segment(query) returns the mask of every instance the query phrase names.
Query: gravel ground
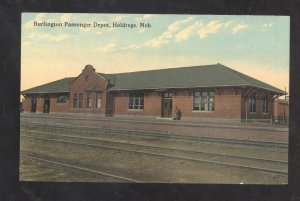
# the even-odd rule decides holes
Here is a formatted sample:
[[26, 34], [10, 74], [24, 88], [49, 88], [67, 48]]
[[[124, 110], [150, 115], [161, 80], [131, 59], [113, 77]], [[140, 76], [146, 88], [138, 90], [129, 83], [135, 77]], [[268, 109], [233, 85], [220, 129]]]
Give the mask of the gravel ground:
[[[78, 125], [85, 126], [97, 127], [102, 128], [125, 129], [145, 131], [154, 131], [187, 135], [205, 136], [212, 137], [218, 137], [234, 139], [260, 140], [265, 141], [288, 142], [288, 133], [287, 129], [283, 130], [278, 130], [277, 126], [272, 127], [268, 124], [265, 125], [268, 130], [261, 130], [262, 126], [257, 127], [254, 126], [249, 130], [247, 125], [241, 123], [238, 128], [234, 125], [235, 126], [219, 127], [223, 125], [216, 124], [216, 127], [206, 126], [202, 124], [199, 126], [183, 126], [178, 124], [184, 124], [180, 122], [177, 124], [172, 122], [173, 125], [156, 124], [154, 125], [149, 121], [148, 123], [144, 121], [139, 123], [132, 123], [124, 121], [122, 122], [111, 120], [113, 121], [95, 121], [85, 120], [61, 119], [39, 118], [21, 117], [21, 123], [31, 122], [32, 123], [49, 123], [65, 125], [78, 126]], [[256, 127], [258, 130], [255, 130]]]
[[[23, 154], [32, 155], [65, 163], [74, 165], [75, 164], [81, 167], [87, 167], [94, 170], [100, 170], [107, 173], [130, 178], [147, 183], [230, 183], [237, 184], [242, 183], [246, 184], [250, 183], [259, 184], [282, 184], [288, 182], [285, 177], [259, 172], [254, 172], [246, 169], [234, 168], [230, 168], [222, 166], [203, 163], [197, 163], [189, 161], [164, 158], [137, 154], [106, 150], [99, 150], [92, 148], [83, 148], [79, 146], [55, 144], [38, 142], [39, 144], [36, 148], [35, 152], [28, 150], [30, 148], [23, 145]], [[45, 181], [90, 181], [90, 178], [83, 174], [78, 178], [71, 172], [67, 172], [73, 176], [65, 175], [60, 175], [50, 167], [31, 167], [21, 162], [20, 180], [26, 180], [26, 178], [33, 178]], [[95, 180], [99, 182], [106, 182], [101, 178]], [[26, 144], [31, 144], [27, 140]], [[21, 170], [27, 170], [27, 173]], [[66, 154], [67, 151], [71, 154]], [[42, 170], [42, 175], [39, 174]]]
[[[262, 184], [283, 184], [287, 183], [287, 176], [282, 176], [232, 167], [195, 162], [185, 160], [154, 156], [137, 153], [124, 152], [119, 150], [103, 149], [96, 148], [71, 144], [67, 144], [27, 138], [21, 136], [21, 154], [25, 154], [53, 160], [70, 164], [74, 164], [96, 170], [129, 178], [148, 183], [224, 183], [237, 184], [241, 183]], [[277, 150], [265, 148], [255, 148], [240, 146], [223, 145], [215, 143], [208, 143], [169, 139], [163, 140], [158, 140], [150, 137], [146, 138], [137, 136], [131, 137], [118, 136], [118, 137], [108, 134], [99, 136], [95, 134], [91, 136], [101, 139], [112, 140], [119, 142], [127, 143], [132, 142], [145, 145], [151, 145], [201, 151], [211, 151], [221, 153], [228, 153], [236, 155], [241, 155], [263, 157], [281, 160], [287, 160], [287, 150]], [[86, 126], [109, 127], [127, 129], [133, 129], [154, 130], [159, 129], [170, 132], [195, 135], [225, 136], [231, 138], [237, 138], [246, 139], [254, 135], [256, 139], [264, 139], [280, 141], [285, 138], [287, 134], [283, 132], [261, 132], [237, 129], [203, 128], [198, 129], [185, 127], [181, 128], [177, 126], [170, 128], [166, 126], [137, 125], [111, 122], [104, 122], [104, 123], [85, 121], [80, 121], [80, 124]], [[68, 181], [113, 182], [111, 179], [101, 176], [63, 168], [59, 168], [56, 166], [21, 158], [20, 163], [20, 179], [28, 181]], [[64, 121], [50, 120], [54, 123], [61, 123], [71, 125], [78, 125], [79, 123], [75, 121]], [[30, 122], [51, 123], [38, 119], [32, 120], [22, 118], [21, 122]], [[79, 135], [88, 135], [85, 133], [76, 133]]]

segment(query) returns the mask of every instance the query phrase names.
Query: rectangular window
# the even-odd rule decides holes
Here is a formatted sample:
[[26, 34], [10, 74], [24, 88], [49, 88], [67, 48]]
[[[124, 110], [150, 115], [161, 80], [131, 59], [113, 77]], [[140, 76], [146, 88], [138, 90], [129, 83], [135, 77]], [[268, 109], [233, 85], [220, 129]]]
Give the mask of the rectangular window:
[[78, 108], [82, 108], [83, 100], [83, 93], [79, 93], [78, 107]]
[[263, 98], [265, 99], [262, 100], [262, 112], [264, 113], [268, 113], [269, 112], [268, 109], [268, 97], [267, 96]]
[[92, 106], [92, 100], [91, 102], [92, 98], [92, 93], [90, 92], [87, 93], [86, 102], [86, 106], [87, 108], [91, 108]]
[[129, 93], [129, 100], [128, 109], [144, 109], [144, 93], [140, 92], [141, 93]]
[[66, 95], [58, 95], [57, 98], [57, 103], [66, 103], [66, 99], [67, 99]]
[[173, 93], [169, 92], [164, 92], [164, 93], [163, 97], [166, 98], [172, 98], [173, 97]]
[[210, 91], [195, 91], [193, 97], [193, 110], [196, 111], [214, 111], [214, 92]]
[[95, 106], [96, 108], [100, 108], [101, 106], [101, 101], [100, 94], [98, 91], [96, 94], [96, 102]]
[[73, 108], [77, 108], [78, 106], [78, 94], [76, 93], [74, 93], [73, 98]]
[[249, 112], [256, 112], [256, 95], [254, 92], [253, 94], [249, 96], [248, 100], [249, 108]]

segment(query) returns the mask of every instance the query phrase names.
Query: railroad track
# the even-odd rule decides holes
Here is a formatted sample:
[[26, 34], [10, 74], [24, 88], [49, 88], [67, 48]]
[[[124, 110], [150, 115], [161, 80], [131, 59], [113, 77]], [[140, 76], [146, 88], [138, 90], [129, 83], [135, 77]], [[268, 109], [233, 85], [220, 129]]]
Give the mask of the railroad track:
[[[287, 165], [287, 161], [266, 159], [262, 158], [248, 157], [239, 156], [205, 152], [186, 150], [170, 148], [154, 146], [137, 144], [131, 143], [123, 143], [110, 140], [103, 140], [96, 138], [77, 136], [67, 134], [56, 134], [47, 132], [27, 131], [22, 130], [22, 137], [41, 140], [50, 142], [57, 143], [71, 144], [79, 146], [85, 146], [103, 149], [116, 150], [123, 152], [135, 153], [154, 156], [159, 157], [164, 157], [183, 160], [197, 162], [220, 165], [229, 167], [233, 167], [253, 170], [262, 172], [275, 174], [287, 176], [287, 171], [284, 170]], [[269, 168], [265, 168], [266, 165], [258, 165], [260, 163], [268, 163], [267, 166], [272, 167], [277, 165], [284, 167], [280, 169]], [[235, 163], [225, 162], [229, 160], [232, 161], [236, 160]], [[256, 162], [256, 166], [252, 165]], [[210, 160], [205, 158], [210, 157]], [[239, 162], [240, 159], [244, 162]], [[224, 161], [224, 158], [228, 158]], [[243, 163], [245, 164], [238, 164]]]
[[237, 139], [233, 139], [214, 137], [199, 136], [191, 135], [186, 135], [170, 133], [161, 132], [145, 131], [130, 130], [122, 129], [100, 128], [95, 127], [73, 126], [68, 126], [60, 124], [50, 124], [28, 123], [21, 123], [21, 127], [32, 128], [36, 128], [51, 129], [67, 131], [75, 131], [73, 132], [79, 131], [85, 133], [107, 133], [116, 135], [131, 136], [155, 137], [160, 138], [170, 138], [180, 140], [187, 140], [218, 143], [235, 145], [250, 146], [259, 147], [263, 147], [287, 149], [289, 145], [286, 143], [270, 141], [246, 140]]
[[107, 178], [112, 178], [116, 183], [116, 181], [120, 182], [137, 183], [141, 183], [141, 181], [121, 176], [115, 175], [109, 173], [101, 172], [103, 171], [94, 170], [89, 168], [83, 167], [78, 166], [65, 163], [59, 162], [49, 159], [41, 158], [42, 157], [30, 156], [25, 154], [21, 154], [20, 157], [36, 161], [54, 165], [60, 167], [71, 169], [75, 169], [75, 170], [94, 174], [106, 177]]

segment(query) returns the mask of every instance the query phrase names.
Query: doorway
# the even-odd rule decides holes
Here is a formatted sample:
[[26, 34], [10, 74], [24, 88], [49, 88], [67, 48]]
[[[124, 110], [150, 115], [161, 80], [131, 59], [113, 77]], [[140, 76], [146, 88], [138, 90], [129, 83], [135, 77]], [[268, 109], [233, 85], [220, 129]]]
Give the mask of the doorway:
[[50, 98], [49, 97], [45, 97], [44, 100], [43, 113], [49, 113], [50, 109]]
[[36, 112], [36, 109], [37, 101], [36, 97], [33, 97], [31, 100], [31, 108], [30, 112]]
[[172, 101], [173, 93], [169, 92], [164, 92], [162, 98], [162, 117], [169, 118], [173, 117], [172, 116]]

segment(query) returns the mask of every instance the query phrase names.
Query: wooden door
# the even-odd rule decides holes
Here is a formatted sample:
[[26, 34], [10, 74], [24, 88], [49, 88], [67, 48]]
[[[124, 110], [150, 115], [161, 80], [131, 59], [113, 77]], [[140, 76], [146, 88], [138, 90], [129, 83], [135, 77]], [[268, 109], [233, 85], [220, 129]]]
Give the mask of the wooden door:
[[162, 104], [162, 117], [166, 117], [171, 118], [172, 116], [172, 99], [163, 99]]

